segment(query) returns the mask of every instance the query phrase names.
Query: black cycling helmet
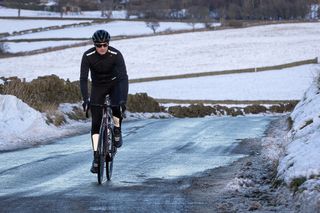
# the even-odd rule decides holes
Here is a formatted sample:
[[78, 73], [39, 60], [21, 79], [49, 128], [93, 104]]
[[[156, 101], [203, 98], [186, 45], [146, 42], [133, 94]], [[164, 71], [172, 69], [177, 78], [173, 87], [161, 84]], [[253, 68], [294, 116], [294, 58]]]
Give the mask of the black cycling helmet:
[[110, 39], [110, 35], [107, 31], [103, 30], [98, 30], [93, 34], [92, 39], [94, 43], [109, 43]]

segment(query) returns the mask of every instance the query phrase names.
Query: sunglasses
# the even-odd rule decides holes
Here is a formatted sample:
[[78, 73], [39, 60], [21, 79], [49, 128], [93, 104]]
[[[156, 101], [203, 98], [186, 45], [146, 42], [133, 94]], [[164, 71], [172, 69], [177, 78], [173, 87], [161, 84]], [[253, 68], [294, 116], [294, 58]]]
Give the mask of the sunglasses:
[[108, 45], [108, 43], [95, 43], [94, 46], [98, 48], [105, 47], [109, 46]]

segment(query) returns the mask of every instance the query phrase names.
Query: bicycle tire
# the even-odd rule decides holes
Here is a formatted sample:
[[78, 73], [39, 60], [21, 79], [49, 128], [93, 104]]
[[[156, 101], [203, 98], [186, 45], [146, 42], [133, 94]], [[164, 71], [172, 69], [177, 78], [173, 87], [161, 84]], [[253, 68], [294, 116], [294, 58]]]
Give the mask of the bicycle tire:
[[113, 168], [113, 160], [116, 153], [117, 148], [115, 147], [113, 143], [112, 143], [111, 147], [112, 147], [110, 152], [108, 156], [107, 155], [106, 164], [106, 170], [107, 180], [110, 181], [111, 179]]
[[107, 148], [108, 152], [106, 156], [106, 172], [107, 180], [110, 181], [112, 176], [113, 166], [114, 147], [113, 140], [113, 132], [109, 125], [108, 127], [108, 131], [109, 135], [107, 137], [107, 143], [106, 143], [108, 147]]
[[112, 176], [113, 166], [113, 160], [107, 160], [106, 163], [106, 172], [107, 180], [110, 181]]
[[100, 155], [99, 158], [98, 174], [97, 176], [98, 178], [98, 183], [101, 184], [104, 182], [104, 163], [105, 161], [103, 160], [103, 156]]
[[98, 152], [99, 152], [98, 171], [97, 177], [98, 179], [98, 183], [101, 184], [105, 181], [104, 175], [105, 159], [105, 153], [104, 149], [105, 149], [104, 143], [105, 133], [105, 126], [103, 125], [101, 125], [99, 137]]
[[[97, 174], [98, 179], [98, 183], [101, 184], [107, 180], [110, 181], [112, 176], [113, 166], [113, 159], [116, 153], [116, 148], [114, 145], [114, 137], [113, 126], [114, 128], [113, 120], [112, 111], [110, 103], [110, 99], [109, 96], [106, 96], [105, 104], [106, 108], [104, 108], [99, 134], [98, 149], [99, 155], [98, 176]], [[104, 168], [106, 170], [106, 174], [104, 177]]]

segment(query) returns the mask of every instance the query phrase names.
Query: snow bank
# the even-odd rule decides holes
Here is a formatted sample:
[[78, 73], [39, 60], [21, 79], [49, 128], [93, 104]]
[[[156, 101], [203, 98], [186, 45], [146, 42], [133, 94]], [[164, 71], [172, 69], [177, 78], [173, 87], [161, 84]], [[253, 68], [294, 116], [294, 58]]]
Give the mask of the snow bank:
[[52, 140], [73, 134], [78, 134], [89, 131], [90, 125], [88, 121], [80, 122], [72, 121], [69, 119], [67, 124], [62, 127], [57, 127], [53, 125], [47, 125], [45, 115], [35, 110], [16, 97], [11, 95], [0, 95], [0, 151], [10, 150], [29, 147], [36, 145], [50, 143]]
[[[53, 38], [87, 38], [91, 38], [93, 32], [99, 29], [105, 29], [109, 32], [112, 37], [116, 36], [125, 35], [131, 35], [152, 34], [153, 32], [151, 28], [147, 27], [145, 22], [141, 21], [113, 21], [106, 23], [94, 24], [87, 26], [68, 28], [46, 31], [38, 32], [27, 34], [21, 35], [11, 36], [7, 38], [8, 40], [15, 39], [30, 39]], [[159, 22], [159, 27], [156, 32], [159, 32], [181, 30], [192, 30], [192, 26], [187, 23], [179, 22]], [[195, 26], [196, 29], [204, 28], [204, 25], [198, 22]]]
[[[11, 95], [0, 95], [0, 151], [6, 151], [21, 148], [26, 148], [35, 145], [50, 143], [52, 140], [67, 136], [74, 134], [82, 134], [90, 131], [91, 120], [79, 121], [72, 120], [65, 116], [67, 123], [60, 127], [57, 127], [53, 125], [48, 125], [46, 122], [45, 114], [38, 112], [16, 97]], [[133, 113], [127, 112], [127, 117], [124, 121], [131, 121], [139, 119], [158, 118], [168, 118], [172, 116], [167, 113]], [[72, 112], [74, 107], [80, 107], [81, 103], [71, 104], [67, 103], [60, 105], [58, 110], [66, 115], [71, 112]]]
[[[319, 84], [315, 81], [306, 92], [303, 98], [295, 108], [291, 115], [293, 121], [293, 125], [288, 135], [289, 140], [285, 147], [285, 155], [281, 160], [278, 169], [278, 174], [280, 178], [284, 180], [287, 184], [291, 184], [295, 180], [299, 178], [316, 179], [320, 174], [320, 124], [320, 93]], [[307, 184], [308, 181], [304, 183]]]
[[19, 147], [18, 143], [22, 145], [28, 142], [35, 141], [49, 137], [54, 135], [57, 128], [52, 126], [47, 125], [44, 116], [39, 112], [30, 107], [19, 99], [14, 96], [10, 95], [0, 95], [0, 150], [5, 150], [9, 149], [13, 147]]

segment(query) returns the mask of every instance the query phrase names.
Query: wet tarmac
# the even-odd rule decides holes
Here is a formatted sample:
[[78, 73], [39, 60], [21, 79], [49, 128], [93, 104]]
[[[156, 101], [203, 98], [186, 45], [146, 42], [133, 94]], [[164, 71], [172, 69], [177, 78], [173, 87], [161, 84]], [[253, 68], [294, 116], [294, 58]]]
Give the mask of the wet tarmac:
[[124, 146], [119, 150], [115, 159], [112, 180], [102, 185], [97, 185], [97, 177], [89, 172], [92, 158], [90, 138], [89, 134], [64, 139], [51, 144], [27, 149], [0, 153], [0, 199], [1, 203], [0, 212], [188, 212], [192, 211], [192, 206], [198, 206], [206, 208], [207, 203], [197, 199], [191, 199], [187, 192], [194, 187], [194, 180], [201, 177], [209, 171], [215, 168], [223, 168], [248, 155], [248, 150], [236, 150], [242, 140], [250, 138], [260, 138], [264, 136], [266, 128], [275, 117], [256, 116], [235, 118], [231, 117], [182, 119], [149, 119], [125, 123], [123, 128]]

